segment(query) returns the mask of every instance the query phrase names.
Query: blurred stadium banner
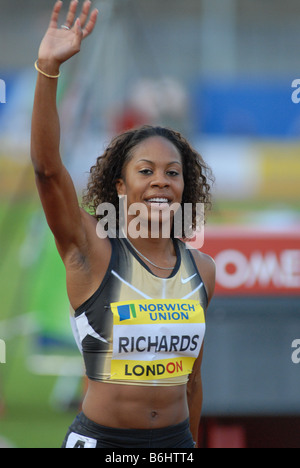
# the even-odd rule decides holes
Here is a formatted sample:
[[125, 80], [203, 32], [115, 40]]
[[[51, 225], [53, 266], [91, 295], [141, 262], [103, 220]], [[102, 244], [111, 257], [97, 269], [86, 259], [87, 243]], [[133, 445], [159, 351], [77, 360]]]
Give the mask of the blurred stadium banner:
[[292, 362], [292, 342], [299, 337], [300, 259], [300, 227], [280, 228], [228, 227], [219, 225], [205, 230], [205, 238], [204, 251], [215, 258], [217, 270], [216, 293], [210, 305], [207, 317], [207, 331], [202, 372], [204, 385], [204, 395], [203, 414], [207, 416], [227, 416], [288, 415], [299, 416], [300, 412], [299, 391], [300, 379], [299, 367]]
[[216, 295], [238, 295], [251, 296], [300, 295], [300, 229], [285, 229], [280, 230], [244, 227], [238, 228], [220, 226], [206, 229], [204, 251], [209, 254], [216, 260], [217, 272]]
[[236, 135], [262, 138], [266, 139], [279, 138], [283, 139], [299, 137], [300, 125], [300, 117], [299, 108], [292, 100], [292, 79], [276, 79], [272, 81], [268, 79], [256, 78], [246, 79], [241, 76], [236, 79], [215, 79], [203, 80], [195, 84], [193, 105], [195, 121], [197, 126], [196, 131], [201, 134], [220, 135]]
[[299, 182], [300, 166], [300, 148], [299, 141], [277, 141], [267, 140], [261, 141], [257, 139], [241, 138], [218, 138], [201, 136], [195, 143], [196, 148], [208, 163], [212, 169], [216, 179], [216, 183], [213, 189], [215, 197], [228, 200], [249, 200], [276, 203], [296, 201], [300, 200], [300, 186]]

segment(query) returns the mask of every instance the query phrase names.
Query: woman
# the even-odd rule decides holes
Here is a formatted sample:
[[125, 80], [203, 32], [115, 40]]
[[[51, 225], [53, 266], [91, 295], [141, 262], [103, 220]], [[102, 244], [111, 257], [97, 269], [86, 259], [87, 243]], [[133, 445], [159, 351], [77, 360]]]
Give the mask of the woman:
[[[92, 169], [84, 201], [92, 214], [79, 207], [73, 183], [61, 160], [59, 151], [60, 129], [56, 105], [56, 94], [60, 65], [80, 50], [81, 41], [93, 31], [97, 17], [97, 10], [90, 12], [90, 1], [85, 1], [79, 18], [74, 23], [77, 4], [75, 0], [70, 5], [65, 24], [58, 29], [58, 18], [62, 3], [58, 1], [54, 7], [49, 27], [40, 47], [36, 66], [38, 73], [32, 121], [32, 141], [31, 152], [37, 186], [48, 223], [54, 235], [57, 247], [66, 269], [68, 295], [74, 312], [73, 323], [74, 333], [84, 358], [89, 385], [83, 404], [83, 411], [72, 424], [62, 447], [103, 448], [107, 447], [192, 448], [197, 437], [202, 401], [201, 367], [205, 321], [204, 313], [213, 295], [215, 278], [215, 266], [211, 258], [197, 251], [188, 250], [183, 242], [162, 234], [164, 212], [168, 212], [171, 230], [174, 222], [174, 212], [186, 203], [203, 203], [209, 206], [209, 185], [206, 178], [207, 168], [202, 159], [178, 133], [163, 128], [145, 127], [117, 136]], [[127, 211], [124, 222], [118, 224], [118, 237], [108, 238], [98, 220], [97, 209], [104, 201], [115, 205], [119, 221], [119, 198], [124, 200]], [[137, 202], [143, 209], [143, 223], [148, 235], [131, 235], [130, 224], [136, 218], [129, 210]], [[151, 237], [150, 223], [154, 217], [158, 223], [158, 235]], [[196, 228], [196, 216], [193, 208], [192, 225]], [[128, 239], [122, 234], [127, 229]]]

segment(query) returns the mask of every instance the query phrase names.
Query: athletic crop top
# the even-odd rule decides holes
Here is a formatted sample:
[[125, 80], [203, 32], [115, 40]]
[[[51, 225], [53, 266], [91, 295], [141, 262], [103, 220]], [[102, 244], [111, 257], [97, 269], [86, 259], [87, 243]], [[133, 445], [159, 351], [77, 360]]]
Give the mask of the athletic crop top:
[[200, 352], [205, 332], [205, 311], [208, 303], [206, 291], [190, 250], [180, 240], [174, 240], [177, 257], [177, 263], [170, 277], [166, 279], [155, 276], [144, 262], [139, 258], [126, 239], [111, 239], [112, 253], [108, 270], [98, 290], [81, 306], [72, 315], [71, 320], [74, 336], [85, 361], [86, 373], [90, 380], [102, 382], [130, 385], [159, 386], [184, 385], [188, 380], [188, 376], [192, 371], [194, 362]]

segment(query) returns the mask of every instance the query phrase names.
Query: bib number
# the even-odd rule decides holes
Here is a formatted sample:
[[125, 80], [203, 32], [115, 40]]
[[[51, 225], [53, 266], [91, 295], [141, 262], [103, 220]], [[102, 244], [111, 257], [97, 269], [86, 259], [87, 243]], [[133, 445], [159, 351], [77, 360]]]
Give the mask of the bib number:
[[67, 439], [66, 448], [83, 448], [87, 449], [96, 448], [97, 444], [97, 440], [92, 438], [91, 438], [72, 432]]

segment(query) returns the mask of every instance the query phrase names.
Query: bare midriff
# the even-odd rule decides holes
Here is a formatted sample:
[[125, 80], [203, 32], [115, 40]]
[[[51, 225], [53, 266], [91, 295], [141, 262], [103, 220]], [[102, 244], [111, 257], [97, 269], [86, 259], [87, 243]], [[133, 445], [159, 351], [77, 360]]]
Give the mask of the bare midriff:
[[95, 382], [89, 380], [88, 389], [84, 400], [82, 409], [86, 417], [98, 424], [103, 426], [124, 429], [151, 429], [167, 427], [181, 423], [188, 418], [188, 409], [186, 385], [167, 387], [152, 386], [145, 387]]

